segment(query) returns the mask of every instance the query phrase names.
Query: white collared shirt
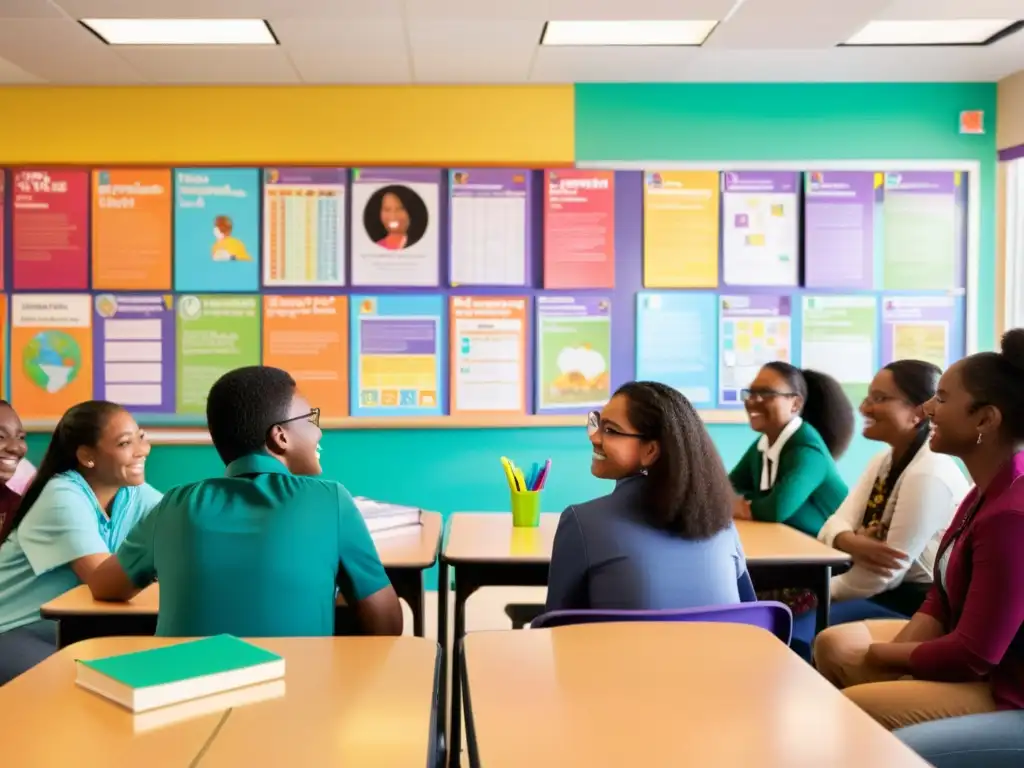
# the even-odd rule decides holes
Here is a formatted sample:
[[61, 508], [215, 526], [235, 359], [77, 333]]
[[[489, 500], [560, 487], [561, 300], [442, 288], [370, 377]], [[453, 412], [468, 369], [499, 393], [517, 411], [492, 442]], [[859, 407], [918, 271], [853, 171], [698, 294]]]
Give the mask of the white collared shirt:
[[773, 487], [777, 477], [780, 454], [786, 442], [803, 425], [802, 417], [796, 416], [787, 424], [773, 444], [769, 446], [767, 435], [762, 435], [757, 444], [757, 448], [762, 454], [762, 469], [760, 485], [760, 490], [767, 491]]

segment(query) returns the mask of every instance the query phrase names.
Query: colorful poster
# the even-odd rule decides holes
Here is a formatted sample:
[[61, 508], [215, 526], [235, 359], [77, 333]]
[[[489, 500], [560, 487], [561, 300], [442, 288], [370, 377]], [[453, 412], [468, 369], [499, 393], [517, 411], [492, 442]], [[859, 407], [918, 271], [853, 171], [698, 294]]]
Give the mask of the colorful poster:
[[710, 293], [693, 292], [683, 293], [642, 292], [637, 294], [636, 379], [661, 382], [678, 390], [697, 408], [714, 408], [716, 404], [716, 381], [718, 352], [717, 337], [717, 295]]
[[445, 296], [350, 296], [352, 344], [350, 377], [354, 384], [351, 396], [351, 412], [353, 416], [377, 417], [443, 415], [445, 377], [442, 369], [447, 358], [446, 313]]
[[718, 286], [719, 238], [719, 174], [715, 171], [649, 171], [644, 173], [644, 251], [643, 282], [647, 288], [713, 288]]
[[[6, 171], [0, 168], [0, 290], [3, 290], [5, 285], [6, 255], [5, 222], [6, 218]], [[0, 372], [0, 387], [3, 387], [3, 380], [5, 377]], [[6, 360], [6, 358], [0, 358], [1, 359]]]
[[817, 370], [831, 375], [842, 385], [852, 403], [857, 404], [863, 399], [877, 370], [877, 301], [873, 295], [854, 296], [803, 296], [802, 301], [802, 328], [801, 367]]
[[922, 171], [918, 172], [886, 173], [883, 212], [884, 243], [883, 286], [886, 290], [947, 290], [962, 287], [962, 246], [964, 222], [964, 212], [958, 202], [964, 191], [965, 177], [961, 172]]
[[440, 279], [440, 192], [442, 171], [434, 169], [418, 169], [358, 168], [353, 170], [352, 201], [352, 285], [357, 286], [438, 286]]
[[521, 297], [474, 296], [451, 296], [450, 303], [451, 344], [452, 351], [451, 374], [451, 413], [470, 412], [505, 412], [526, 413], [526, 377], [527, 333], [526, 324], [527, 298]]
[[537, 321], [536, 379], [538, 412], [579, 412], [603, 406], [611, 396], [611, 300], [607, 297], [585, 296], [538, 296], [536, 305]]
[[95, 321], [93, 335], [93, 347], [95, 351], [94, 374], [95, 398], [119, 403], [133, 412], [146, 413], [173, 413], [175, 409], [174, 389], [175, 371], [175, 344], [173, 296], [167, 295], [99, 294], [94, 299]]
[[7, 302], [7, 295], [0, 292], [0, 363], [2, 363], [2, 367], [0, 367], [0, 399], [8, 399], [8, 379], [9, 367], [6, 362], [9, 360], [8, 353], [8, 325]]
[[263, 281], [265, 286], [343, 286], [345, 282], [345, 245], [347, 170], [340, 168], [269, 168], [264, 170], [264, 227], [263, 248], [264, 256]]
[[930, 362], [943, 369], [964, 355], [963, 304], [961, 299], [948, 296], [887, 296], [882, 299], [882, 366], [899, 359], [915, 359]]
[[723, 196], [723, 223], [722, 252], [724, 279], [726, 285], [794, 286], [798, 284], [799, 223], [798, 172], [759, 171], [741, 172], [727, 171], [722, 174]]
[[615, 279], [615, 179], [613, 171], [566, 169], [545, 172], [544, 249], [544, 288], [551, 289], [614, 288]]
[[805, 286], [814, 288], [871, 289], [874, 285], [876, 234], [881, 230], [875, 226], [876, 213], [881, 209], [883, 189], [883, 174], [863, 171], [811, 171], [805, 177], [804, 228], [805, 235], [804, 252]]
[[719, 339], [718, 404], [724, 407], [737, 407], [742, 405], [741, 391], [748, 387], [764, 364], [773, 361], [793, 362], [792, 298], [786, 295], [748, 295], [744, 296], [722, 296], [718, 298], [719, 314]]
[[129, 291], [171, 290], [172, 253], [172, 218], [171, 173], [169, 169], [109, 169], [92, 171], [92, 283], [94, 289]]
[[530, 224], [529, 205], [531, 194], [530, 172], [525, 170], [487, 169], [458, 169], [450, 171], [450, 282], [452, 286], [467, 285], [509, 285], [524, 286], [529, 283]]
[[349, 411], [348, 396], [348, 333], [349, 325], [347, 296], [285, 296], [271, 295], [263, 297], [263, 364], [287, 370], [296, 381], [299, 389], [313, 407], [320, 408], [323, 418], [338, 418], [347, 416]]
[[205, 414], [206, 398], [211, 387], [221, 375], [235, 368], [260, 364], [260, 316], [259, 297], [250, 295], [187, 295], [177, 298], [177, 414]]
[[24, 169], [14, 171], [12, 185], [13, 211], [13, 289], [18, 290], [83, 290], [89, 287], [88, 262], [89, 172], [85, 170], [54, 170]]
[[91, 297], [86, 294], [14, 294], [11, 305], [11, 394], [22, 420], [27, 422], [57, 420], [73, 405], [93, 398], [91, 318], [92, 314]]
[[174, 267], [175, 289], [181, 291], [241, 292], [259, 290], [259, 268], [260, 172], [256, 169], [230, 168], [175, 169]]

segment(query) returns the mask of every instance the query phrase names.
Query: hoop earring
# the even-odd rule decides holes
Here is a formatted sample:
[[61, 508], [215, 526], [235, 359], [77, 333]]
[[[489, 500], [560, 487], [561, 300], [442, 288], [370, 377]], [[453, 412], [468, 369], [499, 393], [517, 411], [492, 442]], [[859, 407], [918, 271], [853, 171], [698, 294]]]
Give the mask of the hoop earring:
[[646, 466], [641, 466], [640, 470], [640, 474], [643, 476], [647, 476], [649, 474], [648, 469]]
[[976, 445], [981, 445], [983, 441], [983, 436], [981, 432], [979, 430], [977, 438]]

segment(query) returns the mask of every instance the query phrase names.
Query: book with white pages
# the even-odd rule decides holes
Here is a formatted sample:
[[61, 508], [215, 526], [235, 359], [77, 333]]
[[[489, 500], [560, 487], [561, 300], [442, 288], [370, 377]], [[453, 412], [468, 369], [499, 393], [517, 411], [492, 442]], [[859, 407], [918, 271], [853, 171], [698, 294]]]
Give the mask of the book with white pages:
[[362, 497], [354, 497], [356, 505], [367, 524], [368, 529], [372, 532], [381, 531], [406, 526], [417, 525], [421, 523], [422, 512], [419, 508], [385, 503]]

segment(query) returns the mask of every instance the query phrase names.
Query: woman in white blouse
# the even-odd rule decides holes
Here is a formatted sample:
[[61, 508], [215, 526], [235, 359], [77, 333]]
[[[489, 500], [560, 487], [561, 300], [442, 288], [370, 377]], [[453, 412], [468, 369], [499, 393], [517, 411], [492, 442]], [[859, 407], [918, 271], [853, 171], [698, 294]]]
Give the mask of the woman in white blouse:
[[831, 579], [831, 624], [867, 619], [911, 615], [920, 607], [933, 580], [933, 566], [940, 539], [970, 486], [965, 475], [950, 456], [932, 453], [928, 444], [930, 426], [921, 406], [934, 397], [941, 370], [928, 362], [901, 359], [886, 366], [873, 379], [867, 396], [859, 408], [864, 419], [863, 436], [889, 445], [874, 458], [838, 510], [824, 523], [818, 539], [851, 555], [854, 564], [849, 571]]

